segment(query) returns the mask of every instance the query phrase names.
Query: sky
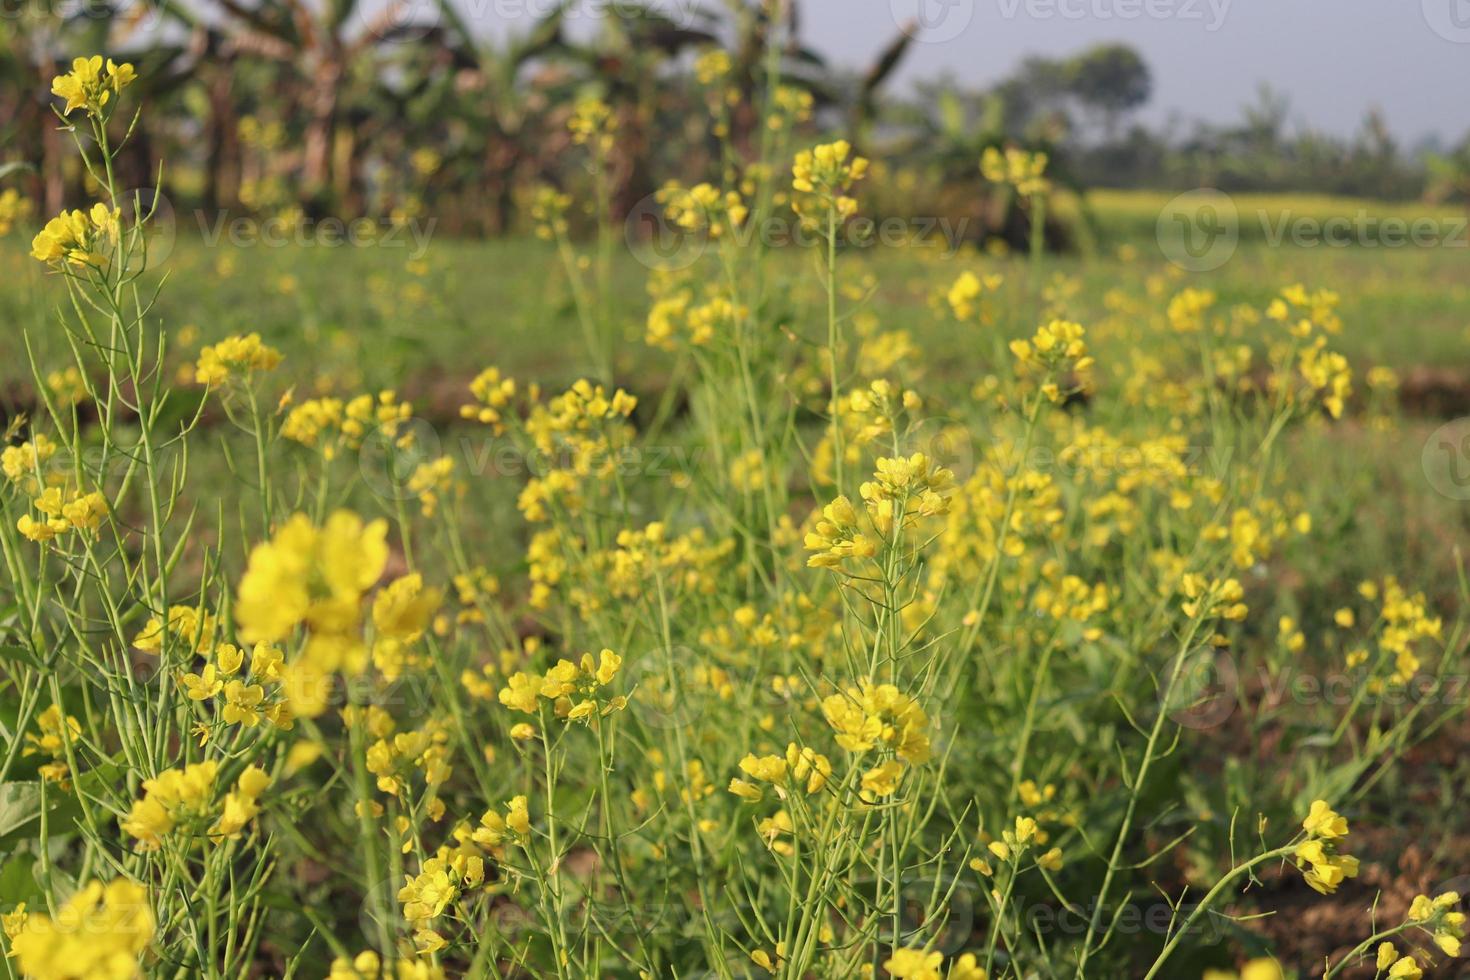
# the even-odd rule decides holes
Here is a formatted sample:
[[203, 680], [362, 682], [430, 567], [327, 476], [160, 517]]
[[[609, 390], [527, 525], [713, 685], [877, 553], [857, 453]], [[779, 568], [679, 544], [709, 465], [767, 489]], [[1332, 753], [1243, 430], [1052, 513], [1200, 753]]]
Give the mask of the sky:
[[[1243, 105], [1254, 102], [1260, 83], [1267, 82], [1289, 98], [1291, 124], [1341, 135], [1354, 133], [1371, 107], [1381, 108], [1394, 135], [1409, 145], [1433, 133], [1452, 143], [1470, 132], [1470, 0], [800, 0], [802, 40], [841, 67], [862, 68], [917, 14], [923, 24], [894, 82], [901, 88], [948, 71], [967, 84], [983, 85], [1006, 77], [1026, 55], [1064, 56], [1101, 42], [1124, 42], [1140, 52], [1153, 73], [1154, 95], [1139, 117], [1154, 126], [1175, 116], [1219, 123], [1239, 120]], [[555, 0], [455, 0], [477, 30], [493, 36], [526, 25]], [[697, 5], [719, 8], [722, 0], [655, 0], [677, 17]], [[616, 9], [617, 0], [581, 0], [586, 8]]]

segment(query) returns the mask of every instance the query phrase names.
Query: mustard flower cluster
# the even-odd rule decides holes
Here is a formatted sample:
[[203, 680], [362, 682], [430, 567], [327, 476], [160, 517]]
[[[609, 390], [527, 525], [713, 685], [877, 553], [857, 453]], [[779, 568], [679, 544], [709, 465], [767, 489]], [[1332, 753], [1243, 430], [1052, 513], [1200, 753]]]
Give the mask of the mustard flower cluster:
[[99, 55], [74, 58], [71, 71], [54, 78], [51, 87], [51, 93], [66, 100], [61, 114], [68, 115], [76, 109], [83, 109], [91, 116], [101, 118], [106, 114], [115, 97], [136, 80], [136, 72], [130, 63], [116, 63]]
[[233, 378], [245, 380], [255, 373], [274, 370], [281, 362], [282, 356], [279, 351], [264, 344], [258, 332], [241, 336], [233, 336], [201, 349], [195, 370], [195, 381], [200, 384], [218, 386]]
[[123, 877], [104, 884], [93, 880], [76, 891], [56, 912], [55, 917], [27, 911], [24, 904], [4, 918], [4, 931], [10, 943], [10, 955], [22, 974], [34, 980], [131, 980], [143, 976], [143, 960], [156, 931], [156, 924], [146, 888]]
[[1006, 147], [1003, 152], [992, 145], [986, 148], [981, 158], [981, 170], [986, 180], [997, 184], [1010, 185], [1021, 197], [1028, 198], [1046, 194], [1050, 189], [1050, 182], [1044, 175], [1049, 161], [1046, 153], [1039, 152], [1031, 153], [1015, 147]]
[[1345, 879], [1356, 877], [1359, 871], [1358, 859], [1339, 851], [1348, 834], [1348, 822], [1323, 800], [1315, 800], [1301, 825], [1308, 838], [1296, 847], [1294, 854], [1298, 868], [1302, 870], [1307, 884], [1320, 893], [1332, 894]]
[[97, 203], [88, 211], [76, 210], [66, 211], [51, 219], [34, 238], [31, 253], [32, 257], [55, 268], [91, 269], [100, 270], [106, 267], [118, 243], [120, 232], [120, 210]]

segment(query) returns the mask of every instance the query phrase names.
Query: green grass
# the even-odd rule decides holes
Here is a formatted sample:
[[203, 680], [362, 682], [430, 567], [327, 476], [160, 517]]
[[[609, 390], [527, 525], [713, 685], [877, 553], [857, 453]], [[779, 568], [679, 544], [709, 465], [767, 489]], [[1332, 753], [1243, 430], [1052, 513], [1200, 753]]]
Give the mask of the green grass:
[[[396, 387], [431, 425], [418, 428], [414, 458], [453, 457], [465, 482], [464, 538], [483, 547], [473, 558], [508, 577], [524, 574], [526, 526], [513, 509], [525, 473], [495, 454], [505, 444], [482, 428], [453, 422], [468, 379], [487, 364], [551, 390], [590, 370], [568, 285], [552, 247], [535, 240], [435, 241], [421, 260], [398, 248], [211, 248], [197, 238], [180, 238], [165, 263], [169, 280], [152, 317], [170, 339], [169, 376], [184, 376], [203, 343], [256, 330], [287, 359], [265, 391], [294, 387], [293, 398]], [[1153, 437], [1169, 422], [1169, 399], [1143, 406], [1120, 397], [1138, 360], [1158, 358], [1161, 388], [1175, 378], [1197, 385], [1191, 337], [1170, 334], [1162, 320], [1169, 298], [1187, 285], [1214, 289], [1222, 315], [1237, 303], [1261, 308], [1289, 282], [1338, 290], [1345, 329], [1332, 343], [1352, 360], [1359, 389], [1370, 365], [1467, 368], [1464, 253], [1455, 249], [1275, 248], [1251, 239], [1215, 271], [1190, 275], [1158, 252], [1143, 199], [1104, 200], [1100, 209], [1108, 232], [1097, 256], [1046, 257], [1042, 276], [1067, 295], [1057, 311], [1086, 324], [1105, 396], [1056, 414], [1057, 429], [1083, 422], [1129, 437]], [[1357, 581], [1394, 571], [1448, 615], [1455, 605], [1459, 556], [1448, 543], [1467, 538], [1465, 505], [1437, 494], [1421, 472], [1421, 449], [1440, 420], [1368, 413], [1360, 400], [1340, 424], [1316, 417], [1289, 431], [1282, 449], [1291, 477], [1283, 507], [1313, 514], [1313, 534], [1283, 546], [1284, 554], [1240, 573], [1253, 593], [1251, 622], [1241, 640], [1246, 689], [1276, 659], [1278, 617], [1291, 616], [1307, 628], [1313, 644], [1272, 677], [1334, 670], [1332, 611], [1350, 601]], [[984, 420], [970, 431], [977, 459], [1003, 437], [1009, 412], [975, 405], [971, 390], [986, 376], [1013, 368], [1004, 344], [1048, 315], [1024, 258], [914, 250], [858, 250], [841, 263], [843, 334], [904, 330], [922, 353], [895, 371], [924, 396], [926, 416]], [[1170, 806], [1150, 815], [1150, 835], [1194, 825], [1201, 831], [1176, 858], [1205, 867], [1223, 855], [1231, 808], [1274, 798], [1282, 772], [1312, 770], [1321, 745], [1302, 743], [1296, 768], [1267, 763], [1288, 729], [1313, 724], [1326, 710], [1288, 703], [1253, 705], [1229, 728], [1202, 734], [1205, 752], [1166, 759], [1156, 786]], [[211, 399], [207, 424], [190, 443], [190, 487], [181, 507], [201, 509], [199, 542], [220, 547], [225, 564], [239, 568], [250, 545], [265, 536], [254, 497], [253, 446]], [[55, 305], [63, 294], [13, 236], [0, 251], [0, 407], [8, 416], [29, 405], [30, 349], [41, 374], [70, 360]], [[642, 341], [647, 270], [620, 251], [613, 298], [620, 335], [616, 381], [640, 396], [640, 448], [669, 453], [664, 468], [695, 460], [705, 434], [680, 414], [652, 435], [648, 423], [679, 362]], [[392, 512], [374, 456], [346, 454], [327, 465], [284, 440], [272, 451], [270, 477], [281, 511], [299, 510], [314, 491], [316, 470], [331, 470], [333, 501], [369, 514]], [[775, 256], [762, 324], [778, 324], [790, 344], [825, 343], [825, 300], [812, 255], [793, 251]], [[1447, 743], [1445, 765], [1396, 770], [1375, 798], [1390, 815], [1414, 801], [1420, 825], [1456, 828], [1464, 822], [1452, 793], [1433, 794], [1429, 781], [1463, 781], [1467, 762]], [[719, 501], [654, 476], [651, 464], [619, 518], [636, 527], [657, 516], [679, 527], [704, 525]], [[966, 269], [998, 272], [1004, 277], [992, 325], [959, 327], [936, 298]], [[801, 487], [802, 459], [785, 460], [797, 519], [822, 501]], [[815, 433], [820, 390], [793, 413], [794, 423]], [[1264, 347], [1275, 326], [1228, 334], [1225, 340]], [[193, 407], [198, 389], [179, 386], [177, 413]], [[1250, 473], [1253, 460], [1231, 459], [1228, 468]], [[201, 579], [203, 570], [190, 564], [179, 578]], [[1128, 547], [1147, 547], [1148, 531], [1128, 540]], [[1172, 882], [1171, 862], [1160, 862], [1158, 875]]]
[[[186, 373], [200, 346], [231, 334], [256, 331], [284, 353], [294, 398], [395, 387], [441, 434], [469, 474], [488, 466], [485, 447], [450, 428], [470, 377], [487, 364], [551, 388], [591, 372], [565, 276], [552, 246], [536, 239], [485, 241], [434, 239], [421, 259], [408, 247], [209, 247], [203, 239], [179, 236], [163, 264], [169, 278], [153, 314], [170, 338], [170, 371]], [[1065, 314], [1090, 326], [1100, 359], [1133, 357], [1130, 315], [1109, 312], [1117, 296], [1131, 297], [1141, 316], [1160, 317], [1169, 296], [1188, 285], [1214, 289], [1223, 308], [1239, 303], [1262, 308], [1283, 285], [1295, 282], [1339, 291], [1344, 330], [1335, 343], [1351, 360], [1359, 383], [1372, 364], [1404, 369], [1425, 365], [1470, 373], [1470, 292], [1461, 248], [1297, 248], [1244, 241], [1229, 262], [1213, 272], [1188, 273], [1164, 259], [1143, 216], [1165, 196], [1103, 194], [1095, 204], [1108, 232], [1099, 255], [1047, 257], [1044, 275], [1076, 281]], [[1003, 340], [1028, 330], [1045, 312], [1028, 287], [1025, 258], [981, 255], [968, 248], [952, 254], [933, 250], [864, 249], [845, 258], [841, 272], [858, 317], [887, 330], [906, 329], [931, 368], [924, 385], [940, 405], [962, 403], [977, 379], [1004, 367]], [[1434, 544], [1461, 522], [1454, 506], [1429, 490], [1418, 471], [1422, 442], [1438, 421], [1411, 424], [1412, 435], [1324, 429], [1294, 449], [1317, 472], [1333, 472], [1334, 480], [1304, 480], [1304, 490], [1366, 540], [1364, 570], [1390, 548], [1406, 548], [1447, 576], [1453, 572], [1448, 551]], [[8, 417], [33, 405], [29, 349], [42, 373], [70, 361], [55, 305], [63, 294], [27, 256], [19, 233], [0, 243], [0, 407]], [[622, 334], [617, 356], [618, 379], [652, 406], [676, 369], [673, 357], [643, 344], [647, 271], [628, 249], [617, 254], [615, 307]], [[814, 255], [794, 250], [777, 255], [775, 293], [792, 297], [783, 320], [796, 342], [823, 343], [823, 299], [813, 277]], [[997, 271], [1004, 277], [994, 326], [960, 328], [933, 302], [964, 269]], [[230, 482], [249, 478], [234, 472], [229, 456], [246, 447], [224, 426], [208, 484], [228, 501]], [[485, 482], [482, 514], [506, 516], [511, 494], [504, 480]]]
[[[171, 332], [196, 326], [201, 344], [235, 333], [258, 331], [290, 358], [305, 359], [300, 377], [309, 387], [315, 375], [370, 387], [400, 385], [404, 379], [463, 378], [487, 362], [557, 381], [589, 371], [567, 285], [551, 246], [535, 240], [471, 241], [435, 238], [419, 261], [411, 242], [360, 247], [216, 247], [181, 232], [166, 259], [169, 282], [155, 310], [156, 320]], [[1278, 247], [1245, 238], [1229, 261], [1215, 271], [1190, 274], [1166, 261], [1152, 235], [1164, 195], [1103, 193], [1094, 204], [1105, 232], [1097, 256], [1049, 257], [1046, 273], [1077, 278], [1082, 287], [1067, 305], [1068, 315], [1088, 325], [1105, 313], [1108, 290], [1172, 292], [1188, 284], [1216, 290], [1222, 304], [1264, 305], [1281, 286], [1294, 282], [1338, 290], [1345, 330], [1339, 345], [1361, 371], [1376, 363], [1401, 368], [1424, 364], [1470, 368], [1464, 353], [1470, 334], [1470, 283], [1464, 275], [1467, 252], [1463, 247]], [[869, 272], [881, 284], [867, 306], [886, 327], [903, 326], [918, 343], [960, 360], [954, 366], [963, 371], [965, 354], [989, 340], [966, 335], [932, 314], [926, 300], [965, 268], [997, 270], [1016, 284], [1027, 274], [1021, 258], [871, 249], [845, 268], [849, 282]], [[0, 388], [9, 393], [30, 377], [21, 334], [27, 335], [42, 369], [64, 356], [56, 315], [57, 290], [43, 285], [44, 269], [26, 257], [21, 232], [0, 243], [0, 351]], [[619, 370], [631, 379], [667, 373], [666, 359], [641, 342], [646, 270], [623, 248], [617, 258], [615, 310], [626, 341], [619, 349]], [[1273, 199], [1274, 207], [1304, 214], [1351, 213], [1351, 201]], [[805, 279], [812, 256], [793, 252], [777, 264], [780, 275]], [[816, 327], [794, 322], [795, 331], [816, 340]], [[175, 344], [180, 361], [193, 352]], [[1250, 207], [1265, 209], [1270, 202], [1252, 200]]]
[[[254, 330], [283, 352], [295, 399], [395, 387], [436, 427], [453, 421], [469, 378], [489, 363], [550, 388], [591, 372], [566, 280], [552, 245], [533, 239], [486, 241], [434, 239], [421, 259], [408, 247], [209, 247], [201, 238], [180, 235], [163, 264], [169, 278], [153, 315], [170, 337], [170, 371], [186, 371], [203, 343]], [[1216, 290], [1222, 307], [1243, 303], [1260, 308], [1286, 283], [1337, 289], [1345, 329], [1335, 343], [1352, 361], [1358, 380], [1375, 363], [1405, 369], [1425, 365], [1470, 373], [1470, 289], [1461, 248], [1297, 248], [1247, 242], [1217, 271], [1188, 274], [1159, 253], [1146, 214], [1167, 200], [1163, 195], [1102, 194], [1095, 205], [1108, 233], [1097, 256], [1047, 257], [1044, 276], [1076, 280], [1065, 313], [1085, 324], [1111, 322], [1111, 333], [1094, 331], [1094, 345], [1104, 360], [1132, 356], [1128, 316], [1109, 318], [1110, 292], [1135, 298], [1143, 316], [1160, 317], [1169, 296], [1188, 285]], [[906, 329], [931, 367], [925, 385], [941, 405], [961, 403], [976, 380], [1000, 367], [1004, 339], [1028, 330], [1045, 313], [1029, 295], [1024, 257], [867, 248], [845, 258], [842, 273], [861, 315], [885, 330]], [[1405, 547], [1446, 576], [1453, 574], [1448, 550], [1434, 545], [1461, 521], [1453, 506], [1428, 489], [1418, 471], [1418, 452], [1435, 421], [1412, 425], [1413, 434], [1317, 432], [1295, 451], [1335, 479], [1303, 481], [1315, 504], [1336, 512], [1366, 540], [1364, 570], [1389, 549]], [[19, 232], [0, 245], [0, 409], [9, 417], [33, 405], [29, 349], [41, 373], [70, 361], [55, 305], [63, 294], [26, 253]], [[619, 381], [652, 404], [675, 370], [673, 357], [643, 344], [647, 270], [624, 248], [617, 255], [615, 306], [623, 337], [618, 352]], [[811, 274], [816, 256], [795, 250], [779, 255], [772, 268], [794, 304], [783, 319], [798, 342], [822, 343], [822, 298]], [[960, 328], [932, 302], [965, 269], [999, 271], [1005, 279], [994, 326]], [[230, 482], [249, 478], [234, 472], [229, 456], [246, 447], [226, 426], [208, 484], [228, 501]], [[486, 468], [485, 447], [452, 428], [441, 437], [469, 473]], [[478, 481], [486, 520], [506, 517], [512, 494], [504, 481]], [[1301, 201], [1276, 204], [1306, 210]]]

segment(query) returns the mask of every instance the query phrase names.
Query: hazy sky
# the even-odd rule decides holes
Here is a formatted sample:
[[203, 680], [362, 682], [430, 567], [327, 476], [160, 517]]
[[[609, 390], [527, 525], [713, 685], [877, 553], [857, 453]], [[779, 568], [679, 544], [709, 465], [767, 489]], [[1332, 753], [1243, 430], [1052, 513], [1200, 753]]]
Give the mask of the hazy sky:
[[1241, 105], [1254, 99], [1259, 82], [1267, 81], [1289, 96], [1293, 120], [1338, 133], [1354, 131], [1371, 105], [1383, 109], [1394, 132], [1409, 140], [1434, 131], [1456, 140], [1470, 128], [1470, 0], [806, 0], [810, 32], [844, 60], [876, 47], [893, 22], [892, 11], [930, 13], [932, 42], [917, 44], [902, 72], [910, 79], [948, 68], [966, 78], [984, 81], [1006, 74], [1025, 53], [1064, 54], [1101, 41], [1123, 41], [1138, 49], [1154, 73], [1155, 90], [1146, 115], [1157, 122], [1173, 111], [1214, 121], [1237, 119]]
[[[929, 24], [911, 50], [897, 80], [900, 85], [949, 70], [967, 82], [986, 83], [1004, 76], [1027, 54], [1063, 55], [1102, 41], [1123, 41], [1139, 50], [1153, 71], [1156, 91], [1143, 117], [1154, 124], [1174, 113], [1217, 122], [1239, 119], [1241, 105], [1253, 101], [1259, 82], [1267, 81], [1289, 96], [1293, 122], [1343, 135], [1356, 129], [1370, 106], [1383, 109], [1396, 136], [1411, 142], [1431, 133], [1458, 141], [1470, 128], [1470, 0], [801, 0], [803, 39], [836, 63], [855, 68], [866, 64], [909, 17], [921, 13]], [[526, 23], [553, 0], [456, 0], [479, 29], [494, 33]], [[695, 6], [721, 7], [721, 0], [659, 0], [675, 17]], [[587, 8], [613, 8], [618, 0], [581, 0]]]

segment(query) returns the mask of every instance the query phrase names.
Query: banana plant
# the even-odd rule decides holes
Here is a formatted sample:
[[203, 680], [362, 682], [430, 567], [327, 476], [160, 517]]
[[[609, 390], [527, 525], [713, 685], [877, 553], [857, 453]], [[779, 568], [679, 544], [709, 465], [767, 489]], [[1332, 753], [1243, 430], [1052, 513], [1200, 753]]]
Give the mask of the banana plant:
[[448, 59], [453, 88], [427, 112], [426, 124], [452, 131], [452, 137], [439, 140], [446, 149], [446, 171], [455, 184], [483, 189], [482, 224], [495, 234], [511, 230], [517, 223], [516, 191], [525, 181], [542, 178], [566, 143], [565, 131], [556, 132], [546, 121], [563, 97], [566, 80], [556, 66], [571, 51], [564, 35], [564, 21], [571, 2], [559, 2], [525, 32], [497, 43], [476, 37], [452, 2], [440, 0], [438, 9], [443, 31], [436, 39], [441, 57]]
[[361, 116], [345, 110], [381, 85], [379, 67], [396, 45], [424, 43], [439, 27], [405, 17], [404, 4], [394, 1], [370, 14], [358, 0], [327, 0], [319, 5], [298, 0], [211, 0], [226, 16], [231, 28], [230, 44], [238, 56], [272, 63], [280, 69], [288, 98], [301, 108], [301, 192], [304, 204], [319, 211], [331, 201], [345, 203], [355, 191], [359, 145], [355, 126]]

